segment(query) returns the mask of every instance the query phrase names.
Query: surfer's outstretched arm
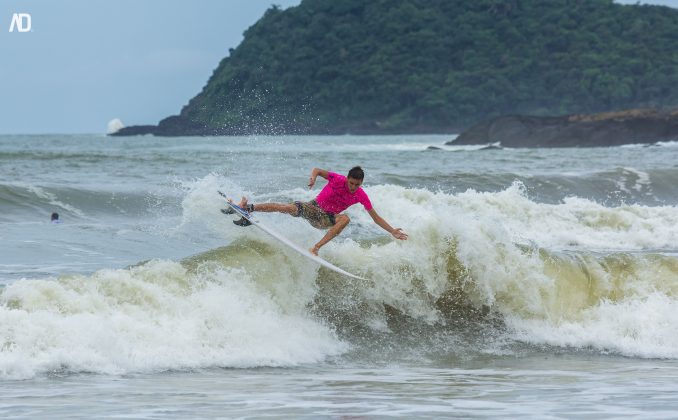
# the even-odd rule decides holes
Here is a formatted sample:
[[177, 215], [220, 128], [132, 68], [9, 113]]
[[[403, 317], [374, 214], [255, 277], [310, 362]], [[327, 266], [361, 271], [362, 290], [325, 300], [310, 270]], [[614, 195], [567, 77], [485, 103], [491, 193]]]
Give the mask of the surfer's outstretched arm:
[[328, 178], [328, 171], [323, 169], [317, 168], [313, 168], [311, 174], [308, 185], [309, 189], [313, 187], [315, 183], [317, 176], [320, 176], [326, 179]]
[[409, 236], [404, 232], [403, 232], [401, 228], [393, 228], [372, 208], [372, 209], [368, 211], [374, 222], [388, 232], [394, 237], [401, 240], [406, 240]]

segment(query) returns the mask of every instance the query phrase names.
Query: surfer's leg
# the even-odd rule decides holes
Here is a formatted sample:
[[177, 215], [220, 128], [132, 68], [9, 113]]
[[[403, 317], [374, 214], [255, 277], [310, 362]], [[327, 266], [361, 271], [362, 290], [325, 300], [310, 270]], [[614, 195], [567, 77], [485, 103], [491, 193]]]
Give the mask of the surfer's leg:
[[254, 211], [261, 212], [276, 212], [289, 214], [293, 215], [297, 215], [297, 208], [294, 204], [272, 203], [263, 203], [254, 205]]
[[297, 207], [293, 204], [273, 203], [265, 203], [253, 205], [253, 204], [248, 207], [248, 202], [247, 197], [242, 197], [240, 202], [238, 206], [249, 211], [250, 212], [254, 211], [261, 212], [276, 212], [285, 213], [289, 214], [296, 215], [297, 211]]
[[336, 223], [331, 227], [325, 235], [314, 247], [309, 250], [312, 254], [317, 255], [320, 248], [326, 244], [338, 235], [349, 224], [350, 218], [344, 214], [340, 214], [335, 216]]

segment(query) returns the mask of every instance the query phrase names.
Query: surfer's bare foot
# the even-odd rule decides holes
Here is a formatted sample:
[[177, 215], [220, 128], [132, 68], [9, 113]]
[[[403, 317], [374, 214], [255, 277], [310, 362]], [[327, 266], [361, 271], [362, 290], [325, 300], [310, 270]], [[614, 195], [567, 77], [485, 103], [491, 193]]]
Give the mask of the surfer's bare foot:
[[244, 209], [245, 209], [248, 203], [247, 199], [248, 198], [243, 196], [241, 199], [241, 200], [238, 205], [240, 207]]
[[309, 252], [312, 254], [318, 257], [319, 247], [315, 246], [311, 248], [310, 247]]

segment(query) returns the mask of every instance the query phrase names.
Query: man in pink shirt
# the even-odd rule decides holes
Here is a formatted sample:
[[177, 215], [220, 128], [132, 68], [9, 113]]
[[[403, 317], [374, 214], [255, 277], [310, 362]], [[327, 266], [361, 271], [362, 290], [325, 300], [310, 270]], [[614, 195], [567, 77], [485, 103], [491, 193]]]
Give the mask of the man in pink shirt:
[[[377, 225], [381, 227], [397, 239], [406, 240], [409, 236], [399, 228], [393, 228], [374, 210], [368, 196], [361, 187], [364, 177], [364, 171], [357, 165], [350, 170], [347, 177], [340, 174], [317, 168], [312, 170], [308, 185], [311, 189], [316, 181], [317, 176], [327, 179], [328, 182], [314, 200], [306, 203], [297, 201], [288, 204], [278, 203], [248, 204], [245, 196], [238, 205], [250, 212], [256, 211], [265, 212], [279, 212], [306, 219], [311, 225], [319, 229], [329, 229], [325, 236], [309, 251], [317, 256], [319, 249], [335, 237], [349, 224], [350, 220], [348, 216], [342, 213], [345, 209], [356, 203], [362, 204]], [[251, 224], [245, 218], [233, 222], [238, 225], [245, 226]]]

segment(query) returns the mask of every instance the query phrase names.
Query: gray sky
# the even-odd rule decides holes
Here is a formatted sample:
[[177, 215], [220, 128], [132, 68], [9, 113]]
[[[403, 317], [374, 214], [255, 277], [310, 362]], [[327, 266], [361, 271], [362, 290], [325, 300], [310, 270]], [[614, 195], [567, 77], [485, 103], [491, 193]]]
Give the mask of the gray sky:
[[[109, 119], [120, 118], [126, 125], [155, 123], [167, 116], [175, 114], [203, 87], [221, 59], [241, 42], [243, 32], [260, 18], [273, 3], [285, 8], [299, 4], [300, 0], [28, 0], [0, 0], [0, 133], [104, 133]], [[14, 13], [27, 13], [31, 15], [31, 32], [9, 32]]]
[[[242, 32], [254, 23], [272, 3], [285, 8], [298, 5], [300, 0], [20, 0], [0, 0], [0, 133], [104, 133], [109, 120], [119, 118], [127, 125], [157, 123], [160, 119], [177, 113], [205, 84], [220, 60], [242, 41]], [[27, 13], [31, 15], [31, 32], [8, 32], [14, 13]], [[678, 7], [678, 0], [656, 0], [649, 3]], [[636, 4], [635, 0], [618, 0], [619, 3]]]

